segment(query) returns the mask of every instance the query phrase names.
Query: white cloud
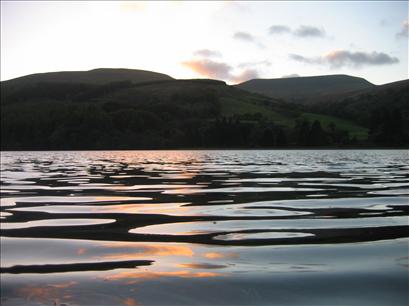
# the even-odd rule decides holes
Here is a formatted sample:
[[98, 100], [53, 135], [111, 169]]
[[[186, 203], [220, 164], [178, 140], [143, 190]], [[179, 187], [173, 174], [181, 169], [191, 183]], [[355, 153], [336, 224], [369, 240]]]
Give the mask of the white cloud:
[[328, 65], [332, 68], [337, 68], [345, 66], [350, 66], [356, 68], [364, 66], [389, 65], [399, 63], [399, 59], [395, 57], [390, 56], [386, 53], [373, 51], [374, 52], [353, 52], [346, 50], [335, 50], [321, 56], [313, 57], [307, 57], [297, 54], [290, 54], [289, 57], [294, 60], [300, 62], [311, 64], [317, 64]]
[[302, 25], [296, 29], [293, 33], [295, 36], [300, 37], [325, 37], [325, 30], [321, 28], [316, 27], [314, 26]]
[[407, 20], [403, 22], [401, 30], [396, 34], [396, 37], [399, 38], [408, 38], [409, 36], [409, 21]]
[[238, 83], [251, 79], [256, 78], [260, 75], [256, 69], [245, 69], [238, 73], [234, 73], [234, 67], [225, 63], [221, 62], [217, 62], [209, 59], [201, 59], [199, 60], [192, 60], [183, 62], [182, 64], [187, 67], [199, 74], [206, 77], [228, 81]]
[[269, 34], [277, 34], [290, 33], [291, 31], [290, 27], [283, 25], [273, 25], [269, 27]]
[[254, 36], [246, 32], [236, 32], [235, 34], [234, 32], [233, 38], [237, 39], [238, 40], [246, 41], [250, 42], [254, 42], [255, 40]]
[[201, 50], [196, 50], [194, 53], [194, 55], [206, 57], [221, 57], [222, 55], [219, 51], [206, 49], [199, 49]]

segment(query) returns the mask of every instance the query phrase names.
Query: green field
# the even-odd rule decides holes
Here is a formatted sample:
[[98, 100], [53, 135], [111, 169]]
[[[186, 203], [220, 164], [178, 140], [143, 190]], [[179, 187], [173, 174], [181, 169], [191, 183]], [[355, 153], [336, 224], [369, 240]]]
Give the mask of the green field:
[[232, 98], [222, 98], [222, 114], [229, 116], [237, 115], [254, 114], [260, 113], [265, 118], [277, 124], [288, 126], [292, 125], [295, 117], [292, 118], [277, 111], [270, 107], [260, 104], [255, 101], [240, 100]]
[[356, 137], [357, 140], [362, 141], [366, 140], [368, 136], [368, 128], [363, 127], [356, 124], [348, 120], [338, 118], [331, 116], [321, 114], [309, 113], [303, 113], [301, 117], [306, 119], [310, 121], [319, 120], [321, 124], [324, 128], [328, 126], [332, 121], [336, 126], [337, 128], [348, 131], [351, 137]]

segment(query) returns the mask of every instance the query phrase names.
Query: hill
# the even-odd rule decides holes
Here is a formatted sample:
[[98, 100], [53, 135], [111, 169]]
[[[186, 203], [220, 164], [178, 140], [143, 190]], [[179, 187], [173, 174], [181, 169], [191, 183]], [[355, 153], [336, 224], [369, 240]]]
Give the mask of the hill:
[[[331, 75], [327, 76], [287, 78], [286, 79], [252, 80], [235, 86], [248, 91], [286, 100], [287, 102], [297, 104], [304, 113], [304, 118], [324, 122], [328, 121], [323, 115], [339, 118], [333, 122], [337, 122], [337, 126], [346, 128], [356, 137], [362, 139], [368, 132], [368, 142], [379, 146], [407, 146], [409, 142], [409, 80], [405, 80], [377, 86], [370, 83], [364, 79], [345, 75]], [[366, 132], [361, 129], [355, 130], [350, 126], [351, 121], [359, 126], [368, 128]], [[340, 119], [347, 120], [347, 122], [339, 121]]]
[[[41, 89], [47, 93], [50, 83], [55, 83], [64, 84], [66, 90], [70, 90], [77, 91], [81, 87], [87, 86], [89, 88], [115, 82], [123, 82], [138, 83], [154, 81], [172, 80], [173, 78], [167, 75], [155, 72], [142, 70], [126, 69], [101, 68], [87, 71], [73, 71], [53, 72], [33, 74], [5, 81], [1, 82], [1, 94], [2, 100], [8, 103], [13, 100], [12, 96], [16, 94], [20, 96], [25, 91], [29, 94], [34, 91], [38, 91]], [[63, 89], [61, 85], [59, 89]]]
[[236, 85], [238, 88], [275, 98], [280, 98], [292, 103], [305, 104], [309, 104], [346, 94], [375, 87], [376, 86], [362, 78], [345, 75], [327, 75], [323, 76], [300, 77], [271, 79], [255, 79]]
[[52, 72], [33, 74], [16, 78], [1, 83], [10, 86], [20, 86], [30, 84], [43, 82], [66, 83], [104, 84], [107, 83], [121, 81], [129, 81], [133, 83], [137, 83], [151, 81], [168, 80], [172, 80], [173, 78], [165, 74], [142, 70], [115, 68], [100, 68], [87, 71], [72, 71]]
[[[221, 148], [245, 148], [335, 145], [347, 145], [354, 139], [364, 144], [367, 137], [367, 129], [348, 120], [341, 120], [332, 116], [305, 112], [301, 107], [280, 100], [249, 92], [217, 80], [176, 80], [169, 78], [158, 80], [129, 81], [116, 78], [102, 84], [70, 82], [60, 82], [58, 78], [45, 81], [40, 73], [38, 81], [30, 77], [31, 84], [17, 87], [12, 91], [2, 92], [1, 111], [1, 150], [70, 149], [134, 149], [167, 148]], [[2, 87], [19, 81], [11, 80], [1, 83]]]
[[409, 80], [395, 82], [386, 84], [352, 94], [330, 100], [325, 100], [315, 103], [311, 108], [312, 111], [342, 118], [356, 122], [360, 122], [363, 126], [367, 126], [370, 130], [370, 136], [376, 144], [409, 144]]
[[377, 86], [372, 88], [349, 94], [346, 94], [341, 97], [334, 97], [322, 100], [312, 105], [312, 109], [319, 112], [334, 115], [338, 117], [346, 118], [364, 123], [365, 125], [369, 125], [370, 121], [369, 119], [372, 112], [378, 109], [398, 109], [405, 113], [409, 112], [409, 80], [400, 81]]

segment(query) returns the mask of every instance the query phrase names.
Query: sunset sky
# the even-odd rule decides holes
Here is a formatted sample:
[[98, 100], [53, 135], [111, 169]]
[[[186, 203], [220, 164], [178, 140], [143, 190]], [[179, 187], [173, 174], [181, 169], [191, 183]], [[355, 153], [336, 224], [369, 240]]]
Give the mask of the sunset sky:
[[363, 77], [377, 85], [408, 78], [408, 2], [379, 1], [357, 2], [348, 1], [288, 2], [233, 2], [229, 1], [209, 2], [151, 2], [43, 1], [1, 1], [1, 81], [33, 73], [101, 68], [125, 68], [149, 70], [164, 73], [176, 78], [211, 78], [220, 79], [232, 84], [254, 78], [277, 78], [296, 75], [305, 76], [331, 74], [347, 74]]

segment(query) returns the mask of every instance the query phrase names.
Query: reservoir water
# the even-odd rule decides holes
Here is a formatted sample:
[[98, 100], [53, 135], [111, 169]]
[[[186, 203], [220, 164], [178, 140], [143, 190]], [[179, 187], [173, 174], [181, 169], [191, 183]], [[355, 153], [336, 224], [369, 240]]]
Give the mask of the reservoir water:
[[97, 151], [1, 152], [1, 305], [322, 305], [408, 305], [408, 272], [409, 156], [406, 150], [217, 150], [199, 151]]

